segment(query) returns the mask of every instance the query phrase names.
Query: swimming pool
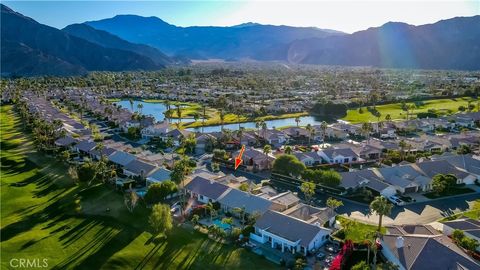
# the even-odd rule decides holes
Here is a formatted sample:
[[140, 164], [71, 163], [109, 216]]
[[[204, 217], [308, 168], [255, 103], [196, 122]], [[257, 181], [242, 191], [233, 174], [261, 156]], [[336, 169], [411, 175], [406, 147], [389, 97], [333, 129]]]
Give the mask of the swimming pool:
[[212, 223], [221, 228], [224, 230], [229, 230], [230, 228], [231, 227], [227, 224], [220, 222], [222, 221], [218, 219], [214, 219]]

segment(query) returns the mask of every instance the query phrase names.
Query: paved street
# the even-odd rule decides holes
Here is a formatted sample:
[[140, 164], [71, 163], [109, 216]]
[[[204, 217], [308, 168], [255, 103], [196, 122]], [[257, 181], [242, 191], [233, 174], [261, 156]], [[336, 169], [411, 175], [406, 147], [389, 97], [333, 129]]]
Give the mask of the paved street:
[[[469, 206], [475, 199], [480, 199], [480, 194], [478, 193], [465, 195], [460, 197], [450, 198], [434, 201], [420, 203], [409, 205], [402, 207], [395, 206], [390, 217], [384, 217], [382, 222], [386, 225], [415, 224], [424, 224], [432, 222], [449, 215], [467, 210]], [[352, 218], [366, 223], [377, 224], [378, 222], [378, 216], [374, 215], [368, 215], [368, 208], [369, 207], [349, 202], [344, 202], [345, 205], [338, 210], [339, 213]]]

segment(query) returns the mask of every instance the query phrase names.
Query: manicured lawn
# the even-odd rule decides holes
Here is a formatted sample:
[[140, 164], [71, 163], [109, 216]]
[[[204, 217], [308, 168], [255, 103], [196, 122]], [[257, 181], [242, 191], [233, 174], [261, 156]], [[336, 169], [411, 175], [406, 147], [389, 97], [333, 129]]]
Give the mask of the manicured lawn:
[[[343, 240], [351, 240], [355, 242], [364, 242], [362, 241], [368, 238], [371, 239], [373, 238], [372, 234], [376, 232], [378, 226], [371, 225], [358, 222], [341, 216], [337, 216], [337, 220], [339, 220], [341, 224], [345, 229], [340, 230], [335, 236], [336, 236]], [[386, 230], [383, 226], [381, 232], [385, 234]], [[346, 227], [345, 224], [348, 222], [349, 223]]]
[[176, 227], [166, 240], [152, 241], [151, 235], [148, 231], [147, 218], [149, 210], [139, 205], [132, 214], [124, 208], [122, 195], [101, 184], [91, 186], [75, 185], [67, 175], [65, 166], [54, 159], [35, 152], [30, 139], [21, 132], [22, 125], [18, 118], [11, 112], [11, 106], [1, 106], [1, 113], [1, 213], [1, 269], [9, 269], [9, 261], [13, 258], [31, 258], [48, 259], [48, 269], [231, 269], [276, 269], [277, 266], [260, 257], [241, 248], [220, 244], [207, 238], [204, 234]]
[[471, 193], [475, 192], [475, 191], [469, 188], [453, 188], [446, 192], [438, 194], [434, 192], [432, 192], [424, 194], [424, 196], [430, 199], [440, 198], [445, 197], [451, 196], [464, 194]]
[[[430, 109], [434, 109], [443, 114], [452, 114], [458, 112], [458, 107], [462, 105], [467, 107], [469, 100], [475, 102], [471, 104], [476, 105], [477, 99], [465, 97], [467, 98], [443, 99], [435, 99], [422, 101], [416, 104], [414, 103], [406, 103], [416, 105], [416, 108], [411, 113], [411, 117], [416, 117], [416, 114], [422, 112], [426, 112]], [[384, 122], [386, 114], [390, 114], [392, 120], [405, 120], [407, 116], [407, 112], [402, 110], [401, 103], [389, 104], [376, 106], [376, 109], [381, 113], [380, 120]], [[347, 110], [347, 116], [342, 119], [352, 123], [373, 122], [377, 122], [378, 118], [375, 116], [364, 107], [363, 108], [363, 113], [360, 113], [358, 109]]]

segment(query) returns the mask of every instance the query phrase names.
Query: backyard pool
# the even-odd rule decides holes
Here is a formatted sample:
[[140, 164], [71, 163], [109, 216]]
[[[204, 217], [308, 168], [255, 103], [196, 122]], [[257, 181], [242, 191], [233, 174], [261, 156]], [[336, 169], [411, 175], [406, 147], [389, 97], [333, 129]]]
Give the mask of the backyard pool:
[[220, 222], [222, 221], [218, 219], [214, 219], [212, 223], [217, 226], [223, 229], [224, 230], [229, 230], [230, 228], [231, 227], [227, 224]]

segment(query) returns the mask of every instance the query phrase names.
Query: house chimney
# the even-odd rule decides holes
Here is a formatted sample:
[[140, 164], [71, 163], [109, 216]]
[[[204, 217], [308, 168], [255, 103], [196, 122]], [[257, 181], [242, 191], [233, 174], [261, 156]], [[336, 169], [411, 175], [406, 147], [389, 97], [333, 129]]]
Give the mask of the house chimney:
[[404, 238], [401, 236], [400, 236], [396, 238], [396, 242], [395, 243], [397, 248], [403, 248], [404, 246]]

